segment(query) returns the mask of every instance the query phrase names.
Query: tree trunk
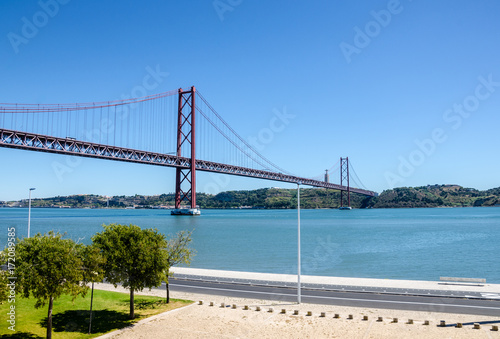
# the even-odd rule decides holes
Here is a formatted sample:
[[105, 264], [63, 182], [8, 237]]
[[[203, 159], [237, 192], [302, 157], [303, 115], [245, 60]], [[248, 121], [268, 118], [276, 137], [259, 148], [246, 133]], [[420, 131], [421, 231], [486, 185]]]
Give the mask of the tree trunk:
[[169, 303], [170, 301], [169, 288], [169, 284], [167, 281], [166, 286], [166, 302]]
[[135, 316], [134, 311], [134, 290], [131, 286], [130, 291], [130, 312], [129, 317], [130, 319], [134, 319]]
[[50, 297], [49, 300], [48, 314], [47, 321], [47, 328], [46, 337], [47, 339], [51, 339], [52, 337], [52, 315], [53, 301], [53, 297]]

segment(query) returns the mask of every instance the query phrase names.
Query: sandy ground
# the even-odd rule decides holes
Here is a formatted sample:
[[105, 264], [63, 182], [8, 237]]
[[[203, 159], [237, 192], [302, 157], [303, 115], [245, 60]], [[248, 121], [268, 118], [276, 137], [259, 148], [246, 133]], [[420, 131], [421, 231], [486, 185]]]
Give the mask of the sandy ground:
[[[500, 326], [500, 316], [494, 317], [440, 313], [431, 308], [426, 312], [374, 309], [308, 304], [293, 304], [285, 302], [250, 299], [244, 299], [176, 292], [170, 297], [197, 301], [192, 305], [162, 314], [129, 328], [108, 334], [100, 338], [265, 338], [500, 338], [500, 332], [492, 331], [492, 325]], [[112, 285], [98, 284], [97, 289], [116, 290]], [[143, 294], [164, 296], [164, 291], [147, 291]], [[474, 329], [472, 323], [482, 323], [479, 329]], [[442, 320], [446, 321], [447, 327], [438, 326]], [[463, 324], [462, 328], [453, 327], [458, 322]], [[231, 307], [221, 307], [222, 302]], [[117, 291], [129, 291], [118, 287]], [[299, 311], [298, 315], [292, 315], [295, 310]], [[203, 305], [198, 305], [200, 300], [204, 300]], [[413, 324], [408, 324], [409, 319], [413, 319]], [[429, 321], [429, 325], [424, 325], [425, 320]], [[325, 317], [321, 317], [321, 312], [325, 312]], [[363, 316], [368, 316], [368, 320], [363, 320]], [[334, 318], [335, 314], [339, 314], [339, 318]], [[398, 318], [398, 322], [393, 322], [394, 318]], [[244, 310], [245, 304], [250, 309]], [[351, 314], [354, 319], [347, 319]], [[282, 309], [286, 310], [285, 314], [281, 313]], [[210, 306], [210, 302], [214, 302], [214, 306]], [[262, 309], [257, 312], [257, 306]], [[311, 316], [306, 315], [310, 310]], [[273, 307], [273, 312], [268, 311]], [[382, 321], [377, 320], [382, 316]]]

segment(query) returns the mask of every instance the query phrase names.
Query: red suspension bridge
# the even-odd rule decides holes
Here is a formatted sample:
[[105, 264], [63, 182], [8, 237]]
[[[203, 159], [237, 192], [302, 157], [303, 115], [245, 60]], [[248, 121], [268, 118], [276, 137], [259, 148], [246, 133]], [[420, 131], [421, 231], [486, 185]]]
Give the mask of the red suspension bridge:
[[138, 98], [104, 102], [64, 104], [0, 104], [0, 146], [18, 149], [164, 166], [176, 168], [175, 208], [180, 209], [184, 204], [196, 211], [196, 171], [205, 171], [327, 188], [341, 191], [341, 205], [350, 206], [349, 196], [351, 192], [374, 197], [376, 192], [350, 186], [349, 163], [347, 158], [339, 159], [340, 184], [330, 183], [326, 174], [325, 180], [305, 178], [290, 174], [266, 158], [232, 129], [194, 87]]

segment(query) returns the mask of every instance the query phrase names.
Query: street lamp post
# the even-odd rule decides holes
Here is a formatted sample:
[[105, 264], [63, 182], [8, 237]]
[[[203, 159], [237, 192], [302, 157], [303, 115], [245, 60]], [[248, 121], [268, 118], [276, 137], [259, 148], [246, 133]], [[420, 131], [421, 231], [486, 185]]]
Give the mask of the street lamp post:
[[300, 279], [301, 277], [301, 244], [300, 217], [300, 182], [298, 182], [297, 185], [297, 199], [298, 221], [298, 277], [297, 292], [298, 304], [302, 303], [301, 302], [301, 283]]
[[28, 239], [30, 236], [30, 226], [31, 210], [31, 192], [37, 188], [30, 188], [29, 191], [29, 207], [28, 224]]
[[91, 297], [90, 310], [89, 327], [88, 334], [91, 334], [92, 318], [92, 313], [93, 299], [94, 285], [94, 281], [92, 278], [92, 284]]

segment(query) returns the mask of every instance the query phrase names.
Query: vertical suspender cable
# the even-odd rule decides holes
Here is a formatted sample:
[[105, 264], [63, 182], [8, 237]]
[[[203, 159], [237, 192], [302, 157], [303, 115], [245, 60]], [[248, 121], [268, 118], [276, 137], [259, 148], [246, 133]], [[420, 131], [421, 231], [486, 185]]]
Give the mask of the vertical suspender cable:
[[102, 144], [101, 136], [102, 134], [101, 128], [102, 124], [102, 105], [100, 108], [100, 114], [98, 130], [99, 136], [99, 143]]
[[114, 104], [112, 106], [112, 116], [113, 122], [112, 137], [113, 141], [112, 145], [115, 146], [117, 146], [117, 141], [118, 127], [117, 110], [117, 106], [118, 105]]

